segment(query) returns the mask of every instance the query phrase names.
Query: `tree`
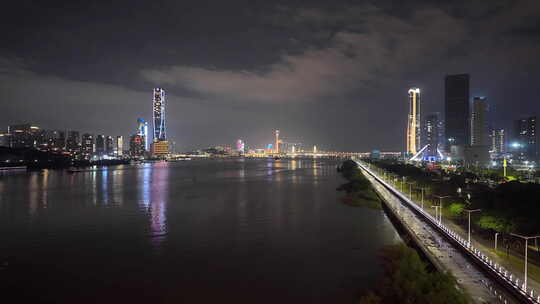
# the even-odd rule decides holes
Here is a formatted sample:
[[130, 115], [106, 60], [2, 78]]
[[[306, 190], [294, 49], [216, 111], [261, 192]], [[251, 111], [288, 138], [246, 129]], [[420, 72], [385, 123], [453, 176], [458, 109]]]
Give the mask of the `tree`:
[[468, 302], [468, 298], [460, 289], [456, 288], [456, 282], [453, 276], [448, 273], [428, 271], [427, 264], [422, 261], [416, 251], [402, 244], [384, 247], [381, 253], [381, 259], [384, 271], [384, 277], [376, 290], [370, 292], [360, 299], [360, 303], [364, 304], [371, 303], [389, 303], [422, 304], [463, 304]]

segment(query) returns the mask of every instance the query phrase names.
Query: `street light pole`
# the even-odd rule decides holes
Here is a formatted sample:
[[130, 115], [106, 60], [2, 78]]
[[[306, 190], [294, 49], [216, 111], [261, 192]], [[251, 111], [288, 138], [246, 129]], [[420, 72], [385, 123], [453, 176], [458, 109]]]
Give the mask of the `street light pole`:
[[496, 252], [497, 249], [497, 238], [499, 234], [497, 231], [495, 234], [495, 245], [494, 248]]
[[421, 189], [421, 206], [423, 210], [424, 207], [424, 192], [425, 188], [423, 186]]
[[438, 213], [437, 213], [439, 206], [434, 205], [431, 207], [435, 208], [435, 218], [438, 222]]
[[440, 207], [439, 214], [439, 224], [443, 223], [442, 222], [442, 199], [450, 197], [450, 196], [446, 195], [448, 196], [439, 196], [435, 195], [435, 197], [439, 198], [439, 209]]
[[520, 235], [513, 233], [511, 233], [511, 235], [525, 239], [525, 266], [524, 271], [525, 269], [524, 279], [524, 283], [522, 288], [526, 293], [527, 291], [527, 263], [528, 253], [528, 239], [535, 239], [540, 237], [540, 235], [538, 236], [528, 236], [530, 237]]
[[409, 184], [409, 197], [412, 201], [412, 184], [413, 186], [414, 182], [409, 182], [406, 184]]
[[470, 222], [471, 213], [474, 212], [478, 212], [482, 210], [480, 209], [473, 209], [475, 210], [468, 209], [463, 210], [468, 213], [468, 246], [466, 247], [470, 247], [471, 239]]

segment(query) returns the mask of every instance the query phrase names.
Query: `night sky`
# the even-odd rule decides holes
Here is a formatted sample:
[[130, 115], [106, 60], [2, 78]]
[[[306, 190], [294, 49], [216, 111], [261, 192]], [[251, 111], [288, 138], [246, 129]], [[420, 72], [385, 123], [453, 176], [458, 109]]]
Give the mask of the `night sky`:
[[285, 141], [315, 144], [325, 150], [366, 151], [377, 148], [384, 150], [404, 150], [407, 109], [407, 90], [413, 86], [420, 87], [423, 94], [423, 115], [435, 111], [443, 112], [444, 74], [471, 73], [471, 96], [479, 95], [488, 97], [493, 127], [509, 128], [513, 119], [536, 114], [540, 111], [540, 1], [493, 0], [432, 2], [414, 1], [132, 1], [12, 1], [1, 10], [0, 77], [0, 125], [3, 130], [10, 124], [30, 122], [47, 129], [70, 129], [108, 135], [130, 135], [135, 131], [137, 116], [151, 120], [152, 87], [163, 87], [168, 93], [167, 131], [169, 139], [175, 141], [179, 151], [219, 144], [233, 145], [236, 139], [243, 138], [250, 147], [258, 147], [273, 141], [273, 129], [280, 129]]

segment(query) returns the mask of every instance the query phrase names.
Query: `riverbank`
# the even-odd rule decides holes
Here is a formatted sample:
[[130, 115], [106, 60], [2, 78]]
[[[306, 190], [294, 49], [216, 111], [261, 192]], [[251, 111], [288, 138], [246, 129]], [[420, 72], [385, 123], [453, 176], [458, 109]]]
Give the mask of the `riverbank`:
[[[435, 209], [427, 207], [442, 205], [442, 218], [446, 225], [463, 236], [468, 236], [468, 226], [467, 215], [462, 209], [475, 209], [482, 210], [471, 215], [471, 242], [482, 250], [493, 260], [521, 278], [524, 278], [524, 242], [520, 239], [510, 235], [510, 231], [520, 233], [519, 226], [523, 229], [532, 229], [526, 227], [538, 225], [539, 221], [523, 220], [524, 224], [518, 226], [494, 214], [503, 210], [513, 216], [513, 221], [517, 221], [521, 218], [515, 214], [526, 212], [536, 196], [528, 197], [532, 194], [530, 188], [535, 188], [539, 185], [521, 184], [517, 181], [499, 185], [496, 189], [489, 189], [466, 179], [465, 176], [455, 175], [448, 177], [410, 165], [400, 164], [389, 164], [378, 161], [371, 161], [377, 168], [385, 170], [386, 179], [391, 182], [418, 206], [425, 206], [424, 210], [434, 216], [438, 213]], [[529, 246], [528, 263], [528, 285], [535, 290], [540, 290], [540, 252], [537, 246]], [[495, 233], [498, 239], [498, 251], [494, 250], [494, 243]], [[538, 214], [533, 210], [529, 210], [528, 218]], [[528, 205], [521, 199], [525, 194], [530, 202]], [[532, 239], [528, 245], [534, 244]], [[517, 230], [507, 231], [512, 228]], [[460, 192], [454, 189], [462, 189]], [[444, 198], [439, 199], [437, 195]]]
[[375, 209], [381, 209], [381, 201], [369, 182], [360, 171], [353, 161], [346, 161], [337, 169], [341, 174], [348, 182], [342, 185], [336, 189], [345, 193], [341, 200], [344, 204], [359, 207], [365, 207]]

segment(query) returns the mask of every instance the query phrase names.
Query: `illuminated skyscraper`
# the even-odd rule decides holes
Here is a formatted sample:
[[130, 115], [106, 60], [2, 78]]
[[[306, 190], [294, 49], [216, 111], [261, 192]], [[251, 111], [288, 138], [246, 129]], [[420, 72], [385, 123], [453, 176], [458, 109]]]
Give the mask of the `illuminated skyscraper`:
[[515, 121], [514, 140], [513, 145], [516, 144], [519, 146], [519, 150], [521, 154], [524, 159], [532, 161], [536, 161], [538, 156], [538, 141], [536, 129], [536, 116], [532, 116], [527, 118], [523, 118]]
[[236, 143], [236, 146], [237, 152], [242, 153], [246, 152], [245, 151], [245, 143], [241, 140], [243, 139], [238, 139]]
[[280, 142], [279, 135], [279, 130], [275, 130], [275, 145], [274, 150], [275, 148], [275, 153], [279, 153], [280, 151], [279, 146]]
[[407, 127], [407, 152], [411, 154], [416, 154], [421, 147], [420, 144], [420, 137], [421, 133], [420, 122], [420, 88], [412, 88], [408, 90], [409, 98], [409, 111]]
[[423, 131], [422, 135], [424, 144], [430, 144], [426, 152], [428, 157], [437, 157], [438, 155], [437, 149], [439, 149], [440, 139], [442, 131], [441, 130], [442, 127], [440, 122], [438, 113], [431, 113], [425, 117]]
[[147, 151], [149, 150], [148, 131], [148, 124], [144, 119], [140, 118], [138, 118], [137, 121], [138, 126], [137, 129], [137, 133], [135, 134], [142, 136], [144, 149]]
[[504, 153], [506, 152], [505, 145], [505, 133], [504, 129], [494, 129], [492, 130], [491, 131], [491, 152], [496, 153]]
[[130, 141], [130, 155], [136, 157], [140, 157], [144, 156], [145, 152], [143, 139], [143, 135], [135, 134], [131, 136]]
[[166, 141], [165, 104], [165, 91], [160, 88], [155, 88], [153, 91], [153, 119], [154, 129], [153, 140], [154, 142], [161, 141]]
[[117, 136], [116, 139], [115, 150], [115, 154], [118, 156], [122, 156], [123, 154], [123, 136]]

